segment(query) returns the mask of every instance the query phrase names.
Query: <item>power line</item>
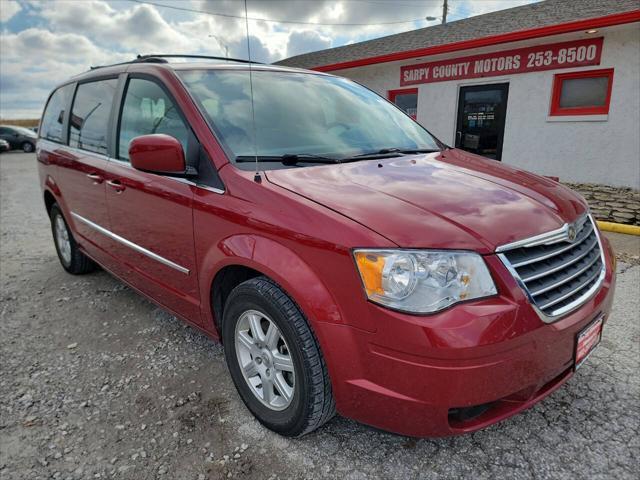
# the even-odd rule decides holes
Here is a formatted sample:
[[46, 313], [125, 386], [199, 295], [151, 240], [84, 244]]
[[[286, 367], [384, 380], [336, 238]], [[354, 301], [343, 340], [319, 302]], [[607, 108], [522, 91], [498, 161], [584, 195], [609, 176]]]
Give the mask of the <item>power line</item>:
[[[322, 26], [367, 26], [388, 25], [407, 24], [425, 20], [424, 18], [420, 18], [409, 20], [373, 23], [333, 23], [313, 22], [282, 20], [268, 19], [264, 18], [248, 17], [248, 20], [269, 22], [274, 23], [311, 25]], [[245, 20], [244, 16], [222, 13], [212, 12], [201, 10], [158, 3], [146, 0], [125, 0], [130, 2], [155, 6], [157, 7], [183, 11], [203, 14], [228, 18], [240, 19]]]

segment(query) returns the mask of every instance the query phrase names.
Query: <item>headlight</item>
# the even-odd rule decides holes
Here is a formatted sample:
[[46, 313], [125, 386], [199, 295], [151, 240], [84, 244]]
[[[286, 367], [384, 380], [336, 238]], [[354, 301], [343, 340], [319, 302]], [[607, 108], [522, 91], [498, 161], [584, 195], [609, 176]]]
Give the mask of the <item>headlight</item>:
[[458, 302], [495, 295], [497, 290], [484, 261], [480, 255], [472, 252], [458, 252], [439, 250], [378, 250], [360, 249], [354, 251], [355, 260], [367, 295], [371, 301], [399, 310], [415, 313], [430, 313], [438, 311]]

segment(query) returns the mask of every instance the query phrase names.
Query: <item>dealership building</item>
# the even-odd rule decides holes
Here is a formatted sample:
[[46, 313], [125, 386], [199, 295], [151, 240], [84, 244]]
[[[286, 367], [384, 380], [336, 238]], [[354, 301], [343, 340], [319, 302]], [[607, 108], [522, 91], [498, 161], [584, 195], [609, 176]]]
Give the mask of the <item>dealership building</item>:
[[327, 72], [358, 81], [394, 102], [444, 142], [508, 164], [569, 182], [589, 183], [640, 189], [640, 2], [636, 0], [548, 0], [540, 2], [363, 42], [283, 59], [278, 64]]

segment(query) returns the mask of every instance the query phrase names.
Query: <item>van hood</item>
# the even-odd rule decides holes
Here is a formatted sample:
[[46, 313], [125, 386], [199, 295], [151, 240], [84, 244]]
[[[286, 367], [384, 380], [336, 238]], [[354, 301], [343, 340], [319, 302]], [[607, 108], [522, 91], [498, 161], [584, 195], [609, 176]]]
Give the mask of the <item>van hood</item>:
[[499, 162], [458, 150], [451, 149], [441, 152], [348, 163], [338, 165], [272, 170], [266, 174], [270, 182], [329, 208], [369, 228], [404, 248], [440, 248], [473, 250], [483, 253], [493, 252], [498, 246], [559, 228], [565, 223], [574, 221], [587, 210], [586, 203], [575, 193], [553, 180], [507, 166]]

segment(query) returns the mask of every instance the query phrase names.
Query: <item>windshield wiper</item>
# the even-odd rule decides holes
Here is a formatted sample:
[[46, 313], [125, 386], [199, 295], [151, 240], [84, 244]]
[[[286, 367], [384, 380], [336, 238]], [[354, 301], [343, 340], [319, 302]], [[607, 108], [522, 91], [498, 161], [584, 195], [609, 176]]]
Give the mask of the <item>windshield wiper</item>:
[[413, 154], [426, 153], [430, 153], [441, 152], [441, 150], [439, 149], [403, 149], [398, 151], [403, 154]]
[[362, 160], [372, 159], [391, 158], [405, 154], [432, 153], [441, 151], [436, 149], [403, 149], [395, 147], [385, 148], [374, 151], [343, 158], [342, 157], [341, 162], [348, 162]]
[[[334, 164], [341, 163], [340, 159], [318, 155], [305, 153], [299, 154], [267, 155], [257, 155], [257, 162], [281, 162], [286, 165], [294, 165], [298, 163], [311, 163]], [[256, 161], [256, 156], [246, 155], [236, 156], [236, 162], [241, 163], [248, 163]]]

